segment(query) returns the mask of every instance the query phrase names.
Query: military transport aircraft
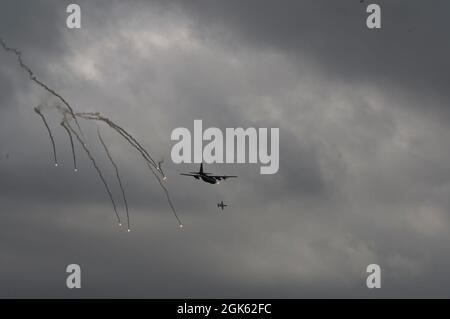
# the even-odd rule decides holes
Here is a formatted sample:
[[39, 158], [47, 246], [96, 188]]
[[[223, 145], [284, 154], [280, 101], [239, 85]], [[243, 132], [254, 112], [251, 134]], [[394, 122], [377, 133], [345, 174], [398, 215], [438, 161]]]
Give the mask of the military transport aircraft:
[[198, 180], [200, 179], [207, 183], [214, 184], [219, 184], [220, 179], [221, 180], [225, 180], [228, 178], [236, 178], [237, 176], [216, 175], [212, 175], [211, 173], [207, 173], [203, 171], [203, 164], [201, 163], [199, 172], [191, 172], [188, 174], [179, 174], [182, 175], [187, 176], [191, 176]]

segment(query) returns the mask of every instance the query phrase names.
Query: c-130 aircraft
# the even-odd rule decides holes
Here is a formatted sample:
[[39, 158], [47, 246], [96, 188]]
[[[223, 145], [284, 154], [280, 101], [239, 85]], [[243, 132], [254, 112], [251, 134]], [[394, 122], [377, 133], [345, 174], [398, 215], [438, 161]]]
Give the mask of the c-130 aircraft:
[[207, 183], [214, 184], [219, 184], [220, 179], [221, 180], [225, 180], [228, 178], [235, 178], [239, 176], [216, 175], [213, 175], [209, 173], [203, 171], [203, 163], [201, 163], [199, 172], [182, 173], [179, 175], [190, 176], [191, 176], [198, 180], [200, 179]]

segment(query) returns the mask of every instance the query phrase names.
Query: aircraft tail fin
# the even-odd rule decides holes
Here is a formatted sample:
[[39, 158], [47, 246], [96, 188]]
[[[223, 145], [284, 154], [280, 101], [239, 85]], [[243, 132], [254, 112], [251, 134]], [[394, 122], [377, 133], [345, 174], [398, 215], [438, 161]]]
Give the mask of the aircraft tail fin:
[[199, 173], [202, 174], [203, 172], [203, 163], [201, 163], [200, 168], [200, 169]]

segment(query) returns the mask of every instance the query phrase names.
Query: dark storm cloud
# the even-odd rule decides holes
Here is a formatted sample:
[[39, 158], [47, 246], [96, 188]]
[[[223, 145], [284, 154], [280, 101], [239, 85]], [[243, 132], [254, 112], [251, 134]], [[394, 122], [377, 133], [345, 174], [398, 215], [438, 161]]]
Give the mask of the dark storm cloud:
[[[79, 173], [73, 174], [69, 141], [59, 125], [60, 118], [51, 107], [43, 108], [55, 136], [60, 167], [53, 168], [52, 148], [44, 126], [32, 109], [38, 104], [54, 105], [54, 100], [29, 82], [10, 55], [0, 51], [0, 216], [4, 226], [0, 236], [0, 295], [6, 297], [322, 297], [374, 297], [374, 293], [364, 288], [366, 265], [375, 262], [383, 267], [383, 287], [375, 297], [448, 296], [446, 288], [449, 259], [443, 252], [449, 236], [449, 147], [447, 74], [449, 45], [445, 40], [448, 2], [381, 1], [383, 29], [371, 32], [365, 28], [365, 5], [356, 1], [135, 1], [82, 1], [82, 30], [69, 30], [64, 27], [66, 3], [58, 1], [2, 2], [0, 25], [5, 42], [24, 51], [24, 58], [40, 78], [66, 98], [77, 111], [100, 111], [122, 125], [141, 141], [155, 158], [164, 158], [169, 187], [186, 229], [180, 232], [161, 191], [142, 161], [119, 137], [102, 126], [102, 133], [121, 171], [129, 202], [133, 230], [129, 235], [116, 228], [111, 204], [89, 161], [77, 145]], [[194, 118], [203, 120], [204, 127], [280, 127], [280, 171], [274, 175], [259, 175], [259, 165], [239, 164], [206, 165], [208, 171], [240, 176], [214, 187], [177, 174], [198, 169], [198, 164], [174, 165], [170, 159], [170, 132], [177, 127], [192, 128]], [[82, 121], [88, 143], [119, 201], [121, 195], [110, 164], [95, 137], [96, 126]], [[75, 293], [64, 288], [66, 264], [78, 262], [83, 270], [83, 288]], [[224, 212], [217, 212], [216, 203], [222, 199], [230, 205]]]
[[[431, 5], [421, 1], [376, 1], [382, 7], [382, 29], [374, 31], [365, 27], [365, 20], [368, 15], [365, 11], [367, 4], [355, 0], [335, 1], [259, 1], [214, 1], [177, 1], [178, 4], [195, 17], [199, 30], [212, 36], [220, 36], [221, 32], [232, 32], [233, 36], [258, 49], [272, 48], [290, 55], [294, 59], [306, 56], [325, 72], [339, 80], [344, 77], [349, 83], [357, 84], [362, 82], [381, 87], [387, 91], [404, 89], [410, 94], [418, 93], [423, 104], [420, 109], [438, 107], [448, 115], [446, 102], [450, 97], [448, 93], [450, 63], [448, 57], [450, 53], [450, 43], [446, 40], [448, 31], [448, 14], [450, 7], [449, 1], [434, 1]], [[432, 106], [427, 102], [436, 95], [444, 100], [434, 99]]]

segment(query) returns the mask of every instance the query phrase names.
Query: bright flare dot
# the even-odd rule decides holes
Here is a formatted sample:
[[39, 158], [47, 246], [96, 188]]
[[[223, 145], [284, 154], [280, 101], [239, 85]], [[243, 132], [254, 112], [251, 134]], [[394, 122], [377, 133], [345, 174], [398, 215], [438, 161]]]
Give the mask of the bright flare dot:
[[129, 232], [132, 230], [128, 229], [126, 230]]
[[163, 180], [166, 180], [168, 178], [165, 176], [164, 175]]
[[181, 224], [178, 226], [181, 228], [183, 228], [183, 225]]
[[118, 224], [121, 228], [122, 224], [121, 223]]
[[58, 165], [58, 163], [55, 163], [54, 166], [57, 167]]
[[78, 169], [76, 168], [73, 170], [76, 172], [78, 172]]

